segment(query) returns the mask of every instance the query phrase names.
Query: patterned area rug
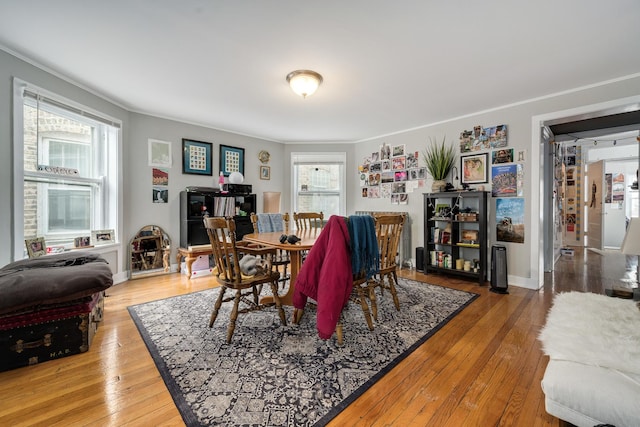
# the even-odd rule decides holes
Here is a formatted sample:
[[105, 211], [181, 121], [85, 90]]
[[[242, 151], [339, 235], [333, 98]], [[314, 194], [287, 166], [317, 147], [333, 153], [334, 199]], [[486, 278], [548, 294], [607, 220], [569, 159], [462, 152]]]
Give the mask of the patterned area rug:
[[[338, 347], [335, 335], [328, 341], [318, 339], [315, 327], [315, 310], [309, 303], [300, 325], [281, 326], [275, 308], [239, 316], [231, 344], [225, 342], [230, 304], [224, 304], [212, 329], [208, 328], [209, 316], [219, 289], [212, 289], [129, 307], [130, 312], [187, 426], [209, 425], [224, 426], [323, 426], [476, 298], [476, 294], [399, 278], [398, 294], [402, 309], [397, 311], [388, 292], [378, 298], [378, 320], [373, 331], [368, 330], [360, 306], [350, 303], [345, 313], [343, 346]], [[291, 318], [292, 308], [286, 307], [287, 320]]]

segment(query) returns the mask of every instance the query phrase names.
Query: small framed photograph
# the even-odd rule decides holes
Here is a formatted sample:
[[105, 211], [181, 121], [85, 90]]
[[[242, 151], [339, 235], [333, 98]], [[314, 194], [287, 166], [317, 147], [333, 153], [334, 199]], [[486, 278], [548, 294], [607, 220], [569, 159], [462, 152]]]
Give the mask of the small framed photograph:
[[462, 184], [467, 184], [488, 183], [488, 153], [481, 153], [483, 154], [463, 155], [460, 156], [462, 174], [461, 179]]
[[182, 163], [183, 174], [207, 175], [212, 176], [213, 175], [212, 164], [212, 143], [203, 142], [186, 139], [182, 139]]
[[397, 145], [392, 147], [392, 155], [393, 157], [400, 156], [404, 156], [405, 154], [405, 145], [403, 144], [399, 145]]
[[478, 235], [479, 231], [478, 230], [470, 229], [464, 229], [462, 230], [461, 231], [461, 239], [462, 243], [469, 243], [471, 244], [478, 243]]
[[270, 180], [270, 167], [268, 166], [260, 166], [260, 179], [265, 180]]
[[46, 254], [46, 246], [45, 242], [44, 237], [37, 237], [39, 238], [27, 239], [26, 238], [25, 243], [27, 251], [29, 258], [34, 258], [39, 257]]
[[167, 142], [153, 139], [148, 139], [148, 166], [164, 167], [168, 168], [171, 167], [172, 162], [171, 151], [171, 142]]
[[96, 230], [92, 231], [91, 242], [92, 244], [97, 246], [116, 242], [115, 241], [114, 229], [108, 230]]
[[492, 151], [492, 164], [509, 163], [514, 161], [514, 148], [508, 148], [506, 149], [501, 149]]
[[82, 237], [78, 237], [74, 238], [74, 247], [77, 248], [83, 248], [92, 247], [91, 243], [91, 239], [90, 236], [80, 236]]
[[220, 145], [220, 170], [224, 176], [229, 176], [230, 173], [234, 172], [238, 172], [244, 175], [244, 162], [245, 150], [242, 148], [233, 147], [224, 145]]

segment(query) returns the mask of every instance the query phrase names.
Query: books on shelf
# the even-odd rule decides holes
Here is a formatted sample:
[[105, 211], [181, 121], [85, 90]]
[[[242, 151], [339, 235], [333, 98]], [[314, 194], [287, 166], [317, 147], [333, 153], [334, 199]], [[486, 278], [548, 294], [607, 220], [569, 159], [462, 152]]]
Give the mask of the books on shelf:
[[215, 197], [214, 200], [214, 216], [231, 216], [235, 215], [235, 197]]
[[442, 229], [438, 227], [431, 227], [431, 242], [439, 244], [451, 244], [451, 232], [450, 228], [446, 228]]

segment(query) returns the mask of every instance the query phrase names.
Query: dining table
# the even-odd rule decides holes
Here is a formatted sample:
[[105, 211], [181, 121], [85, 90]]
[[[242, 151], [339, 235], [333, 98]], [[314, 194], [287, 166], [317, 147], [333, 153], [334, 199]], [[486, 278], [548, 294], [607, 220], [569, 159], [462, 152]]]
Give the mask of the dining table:
[[[295, 282], [302, 264], [303, 253], [311, 249], [322, 231], [321, 229], [309, 229], [305, 230], [297, 230], [295, 234], [300, 240], [294, 244], [288, 243], [285, 239], [284, 243], [280, 241], [283, 234], [282, 232], [266, 232], [245, 234], [242, 240], [263, 246], [287, 251], [291, 262], [290, 269], [290, 280], [289, 286], [285, 294], [279, 295], [282, 305], [293, 306], [293, 295], [295, 287]], [[273, 297], [269, 295], [261, 297], [260, 304], [267, 304], [273, 302]]]

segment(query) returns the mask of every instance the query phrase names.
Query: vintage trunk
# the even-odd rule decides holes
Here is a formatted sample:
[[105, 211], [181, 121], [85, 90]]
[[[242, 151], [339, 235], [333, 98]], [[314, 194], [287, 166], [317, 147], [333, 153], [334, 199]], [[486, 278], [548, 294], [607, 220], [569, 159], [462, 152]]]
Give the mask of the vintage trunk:
[[99, 292], [83, 300], [78, 300], [70, 305], [63, 305], [43, 310], [37, 310], [0, 318], [0, 372], [88, 351], [103, 314], [103, 292]]

